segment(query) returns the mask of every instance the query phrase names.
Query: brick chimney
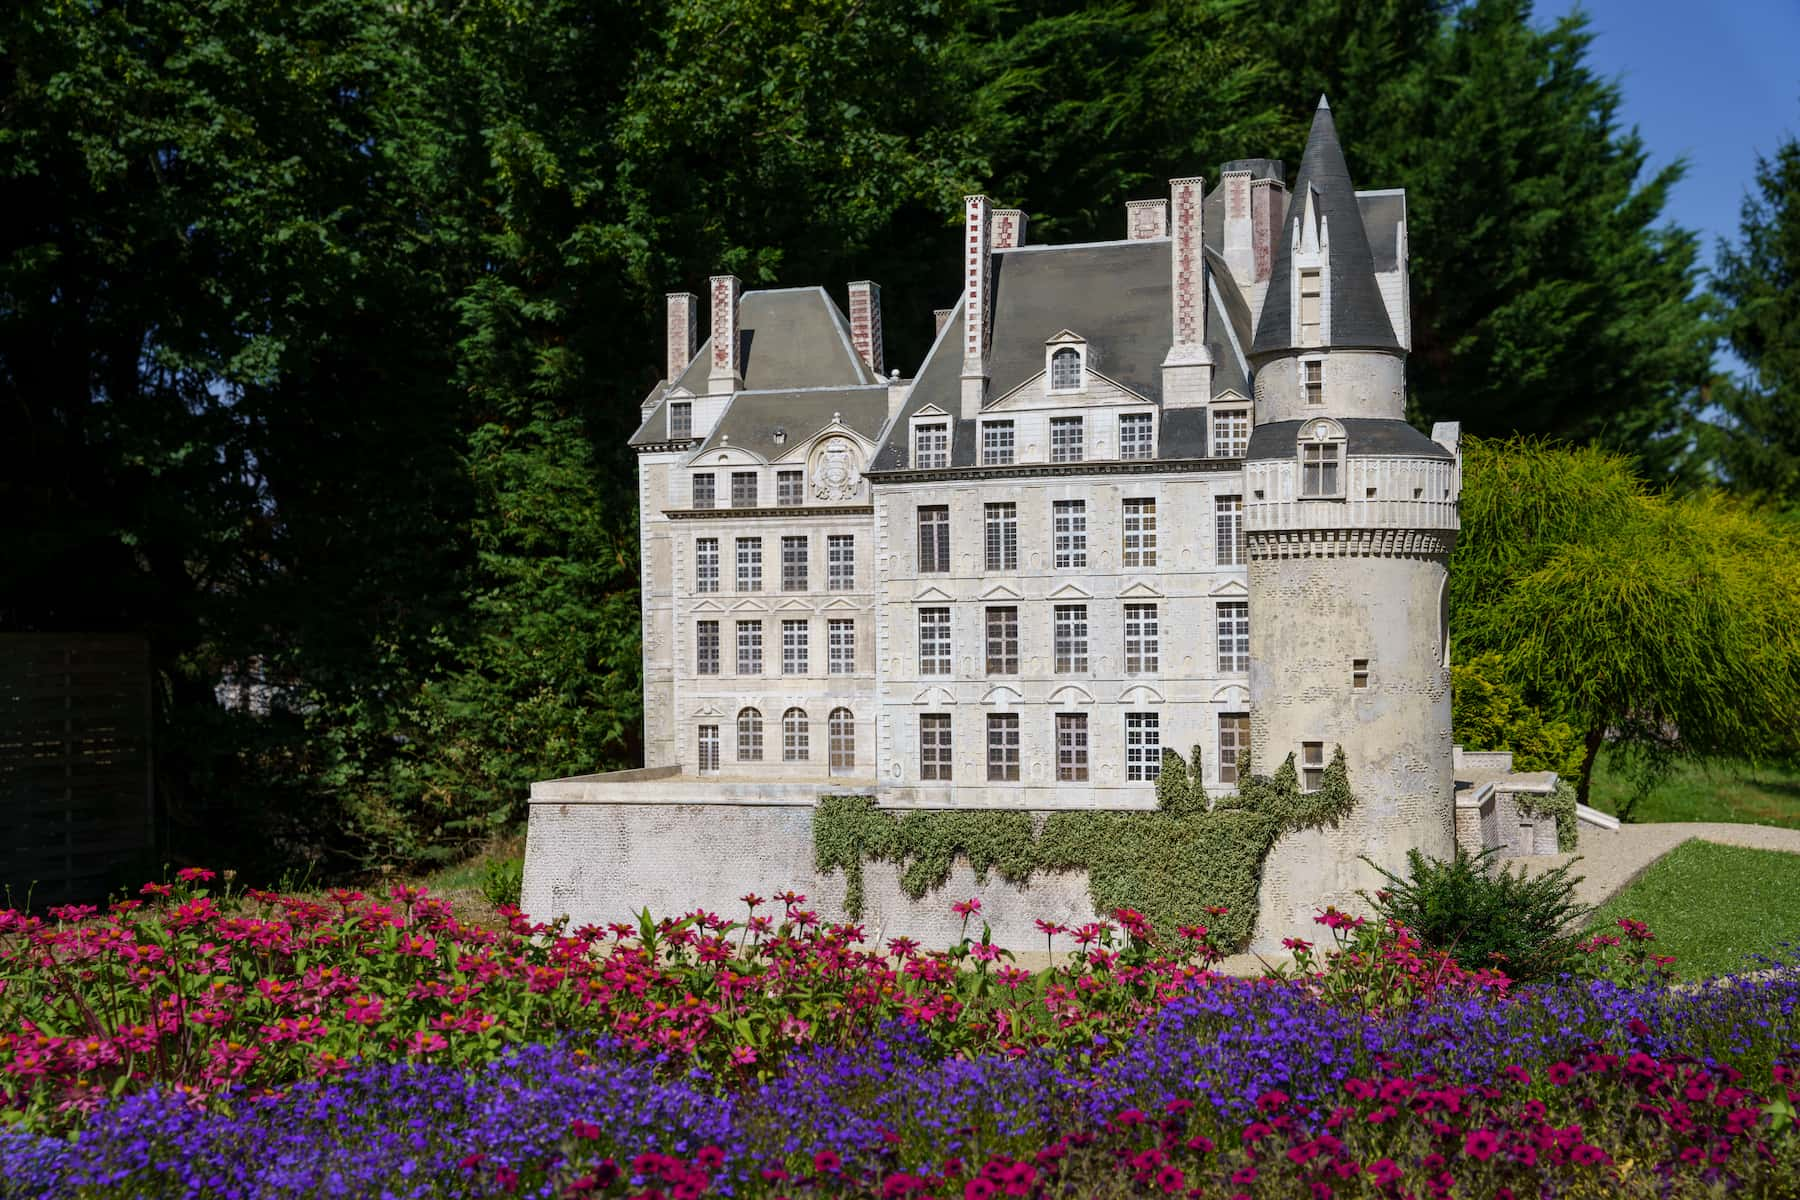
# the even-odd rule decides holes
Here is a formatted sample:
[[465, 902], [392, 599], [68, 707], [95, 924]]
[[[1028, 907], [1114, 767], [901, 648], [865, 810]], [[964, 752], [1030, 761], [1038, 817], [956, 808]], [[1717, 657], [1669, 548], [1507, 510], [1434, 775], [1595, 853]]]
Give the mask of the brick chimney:
[[734, 390], [742, 384], [742, 368], [739, 329], [739, 305], [741, 294], [741, 282], [735, 275], [713, 276], [710, 281], [710, 327], [711, 351], [708, 390], [715, 394]]
[[692, 360], [698, 345], [698, 298], [694, 293], [680, 292], [666, 294], [667, 324], [666, 382], [673, 384]]
[[1009, 209], [1005, 210], [993, 210], [992, 215], [991, 249], [996, 250], [1014, 249], [1025, 244], [1028, 217], [1023, 210]]
[[852, 342], [858, 355], [869, 369], [879, 378], [884, 375], [884, 351], [880, 287], [871, 281], [858, 281], [848, 284], [849, 312]]
[[1251, 270], [1246, 291], [1251, 304], [1253, 322], [1259, 321], [1265, 296], [1271, 279], [1276, 252], [1288, 203], [1288, 193], [1285, 183], [1279, 178], [1254, 180], [1250, 185], [1251, 245]]
[[1205, 339], [1207, 279], [1203, 251], [1203, 179], [1196, 177], [1170, 180], [1170, 211], [1171, 311], [1172, 333], [1171, 346], [1163, 366], [1163, 401], [1164, 409], [1202, 407], [1209, 403], [1213, 360]]
[[1148, 240], [1168, 236], [1167, 215], [1167, 201], [1159, 199], [1126, 202], [1128, 240]]
[[989, 318], [991, 302], [991, 212], [989, 200], [984, 194], [965, 198], [963, 361], [961, 380], [960, 416], [964, 419], [976, 419], [985, 398], [989, 371]]

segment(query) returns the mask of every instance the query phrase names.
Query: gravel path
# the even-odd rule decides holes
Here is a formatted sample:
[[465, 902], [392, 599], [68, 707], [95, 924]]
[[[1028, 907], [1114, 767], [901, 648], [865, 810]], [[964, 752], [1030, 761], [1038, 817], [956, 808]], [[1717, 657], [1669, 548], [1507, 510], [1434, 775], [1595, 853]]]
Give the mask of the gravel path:
[[1624, 889], [1657, 860], [1686, 841], [1696, 839], [1725, 845], [1800, 853], [1800, 830], [1751, 824], [1695, 822], [1622, 825], [1616, 832], [1582, 826], [1579, 853], [1571, 855], [1528, 856], [1506, 860], [1532, 871], [1547, 869], [1579, 857], [1580, 861], [1573, 871], [1584, 878], [1574, 893], [1578, 902], [1591, 906], [1601, 905]]

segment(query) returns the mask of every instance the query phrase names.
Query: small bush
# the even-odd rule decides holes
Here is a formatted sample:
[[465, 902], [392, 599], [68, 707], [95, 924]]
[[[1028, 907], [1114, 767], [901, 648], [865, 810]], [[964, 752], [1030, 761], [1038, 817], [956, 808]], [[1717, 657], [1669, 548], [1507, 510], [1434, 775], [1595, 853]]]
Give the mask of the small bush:
[[1497, 966], [1515, 981], [1548, 979], [1573, 968], [1576, 962], [1579, 924], [1587, 910], [1573, 900], [1573, 890], [1582, 877], [1570, 875], [1571, 863], [1531, 876], [1509, 869], [1496, 871], [1491, 861], [1497, 847], [1472, 855], [1459, 846], [1451, 859], [1428, 859], [1416, 850], [1408, 852], [1408, 877], [1402, 878], [1371, 862], [1390, 884], [1369, 899], [1382, 917], [1396, 921], [1417, 934], [1428, 948], [1449, 952], [1466, 968]]
[[497, 908], [508, 905], [516, 906], [520, 903], [522, 890], [523, 858], [507, 858], [494, 861], [488, 867], [480, 889], [484, 897]]

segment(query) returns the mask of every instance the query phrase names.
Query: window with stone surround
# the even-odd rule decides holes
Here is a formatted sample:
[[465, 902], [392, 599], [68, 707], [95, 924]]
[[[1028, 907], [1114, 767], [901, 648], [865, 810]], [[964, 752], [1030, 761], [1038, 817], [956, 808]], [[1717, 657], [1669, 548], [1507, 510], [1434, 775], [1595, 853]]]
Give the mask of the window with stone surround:
[[934, 422], [914, 426], [914, 466], [918, 469], [936, 469], [949, 467], [949, 428], [947, 422]]
[[691, 479], [692, 508], [697, 509], [714, 509], [716, 496], [715, 490], [716, 477], [712, 472], [694, 474]]
[[668, 435], [671, 440], [690, 438], [692, 434], [692, 403], [684, 401], [674, 401], [669, 404], [668, 417]]
[[1323, 361], [1318, 359], [1301, 360], [1300, 366], [1302, 386], [1306, 405], [1313, 407], [1322, 406], [1324, 402], [1323, 391]]
[[697, 732], [697, 771], [702, 774], [717, 774], [720, 770], [720, 745], [719, 726], [715, 724], [699, 725]]
[[855, 767], [855, 740], [854, 719], [850, 709], [840, 707], [832, 710], [828, 717], [828, 764], [830, 773], [835, 775], [851, 773]]
[[783, 716], [783, 762], [803, 762], [810, 760], [810, 732], [808, 715], [803, 709], [793, 707], [786, 710]]
[[731, 472], [732, 508], [745, 508], [756, 507], [758, 503], [758, 476], [756, 472]]
[[1302, 442], [1301, 449], [1301, 498], [1333, 498], [1342, 496], [1341, 469], [1341, 443], [1336, 441]]
[[808, 621], [804, 619], [784, 619], [781, 624], [782, 636], [782, 674], [787, 675], [803, 675], [809, 672], [810, 631]]
[[1087, 713], [1058, 713], [1055, 718], [1057, 750], [1057, 778], [1059, 782], [1086, 782], [1089, 778], [1089, 749]]
[[1065, 346], [1052, 353], [1050, 368], [1050, 390], [1054, 392], [1077, 391], [1083, 387], [1083, 370], [1081, 354], [1076, 348]]
[[763, 759], [763, 724], [761, 711], [751, 706], [740, 710], [737, 716], [737, 759], [741, 762], [757, 762]]
[[1221, 673], [1242, 673], [1249, 669], [1249, 624], [1248, 601], [1228, 601], [1216, 603], [1216, 622], [1218, 669]]
[[741, 676], [761, 676], [763, 668], [763, 628], [760, 620], [737, 621], [736, 630], [736, 673]]
[[760, 538], [737, 538], [736, 543], [736, 575], [738, 592], [758, 592], [762, 590], [762, 543]]
[[988, 503], [984, 506], [985, 526], [985, 554], [984, 563], [986, 571], [1013, 571], [1018, 567], [1017, 505], [1013, 502]]
[[851, 674], [855, 672], [855, 619], [828, 619], [828, 673], [836, 675]]
[[917, 618], [918, 640], [918, 663], [920, 675], [948, 675], [952, 673], [950, 609], [945, 607], [919, 608]]
[[1015, 675], [1019, 669], [1019, 620], [1017, 607], [990, 607], [986, 609], [986, 674], [991, 675]]
[[1146, 460], [1153, 457], [1153, 415], [1148, 413], [1122, 414], [1118, 419], [1119, 458], [1127, 460]]
[[952, 739], [951, 718], [950, 714], [920, 714], [919, 738], [920, 752], [919, 773], [921, 781], [950, 781], [952, 777]]
[[1124, 611], [1124, 651], [1125, 673], [1132, 675], [1157, 673], [1159, 669], [1159, 623], [1157, 606], [1153, 604], [1126, 604]]
[[855, 568], [854, 535], [827, 535], [828, 569], [827, 587], [831, 591], [849, 591], [854, 589]]
[[1126, 776], [1128, 782], [1154, 782], [1159, 775], [1162, 749], [1160, 737], [1160, 717], [1158, 713], [1130, 712], [1125, 716]]
[[987, 715], [987, 777], [989, 781], [1014, 782], [1020, 780], [1020, 717], [1013, 712]]
[[1081, 462], [1085, 457], [1085, 422], [1081, 416], [1068, 417], [1054, 417], [1050, 418], [1051, 462], [1056, 463]]
[[783, 506], [801, 506], [804, 501], [804, 472], [800, 470], [782, 470], [777, 473], [777, 504]]
[[1053, 535], [1054, 565], [1058, 568], [1085, 568], [1087, 564], [1087, 517], [1085, 500], [1065, 500], [1053, 502]]
[[1122, 500], [1122, 532], [1121, 563], [1123, 567], [1145, 569], [1157, 566], [1158, 542], [1156, 500], [1146, 498], [1133, 498]]
[[700, 675], [719, 675], [721, 671], [721, 656], [720, 623], [716, 620], [700, 620], [696, 624], [695, 659], [696, 673]]
[[1245, 559], [1244, 520], [1242, 496], [1228, 495], [1214, 497], [1215, 531], [1215, 562], [1221, 566], [1243, 566]]
[[950, 523], [948, 506], [942, 505], [918, 506], [916, 514], [917, 528], [918, 569], [920, 573], [946, 573], [950, 571]]
[[1315, 346], [1321, 343], [1322, 317], [1322, 281], [1320, 269], [1304, 269], [1299, 272], [1299, 345], [1304, 346]]
[[1235, 785], [1238, 781], [1239, 761], [1242, 754], [1249, 749], [1250, 721], [1248, 713], [1221, 713], [1218, 718], [1218, 731], [1217, 742], [1219, 761], [1218, 777], [1221, 783]]
[[1315, 792], [1321, 789], [1325, 765], [1323, 741], [1309, 741], [1301, 743], [1301, 757], [1300, 761], [1302, 790], [1306, 792]]
[[1082, 673], [1088, 671], [1088, 614], [1086, 605], [1055, 605], [1053, 616], [1054, 671], [1058, 674]]
[[1352, 659], [1352, 689], [1358, 691], [1367, 690], [1369, 685], [1369, 659]]
[[699, 593], [717, 593], [720, 589], [719, 539], [715, 538], [697, 538], [695, 545], [695, 590]]
[[809, 586], [809, 538], [804, 535], [794, 536], [783, 536], [781, 540], [782, 568], [782, 590], [789, 592], [805, 592]]
[[1212, 413], [1212, 457], [1241, 458], [1247, 454], [1250, 434], [1250, 419], [1247, 409], [1221, 409], [1215, 408]]
[[982, 423], [982, 466], [1011, 465], [1015, 460], [1015, 433], [1013, 420], [993, 420]]

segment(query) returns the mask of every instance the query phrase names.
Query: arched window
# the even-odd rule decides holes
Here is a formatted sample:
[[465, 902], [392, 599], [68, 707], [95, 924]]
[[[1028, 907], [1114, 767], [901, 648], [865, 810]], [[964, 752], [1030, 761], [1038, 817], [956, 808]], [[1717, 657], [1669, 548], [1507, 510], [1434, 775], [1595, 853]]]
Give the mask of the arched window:
[[783, 760], [789, 762], [801, 762], [809, 760], [809, 721], [805, 711], [797, 707], [786, 710], [783, 716]]
[[763, 719], [759, 709], [747, 707], [738, 712], [737, 721], [738, 762], [763, 761]]
[[855, 769], [855, 743], [854, 720], [850, 709], [840, 707], [832, 710], [828, 719], [828, 737], [829, 769], [832, 774], [847, 774]]
[[1051, 360], [1051, 391], [1070, 391], [1079, 390], [1082, 385], [1082, 366], [1080, 352], [1074, 348], [1066, 346], [1055, 351]]

